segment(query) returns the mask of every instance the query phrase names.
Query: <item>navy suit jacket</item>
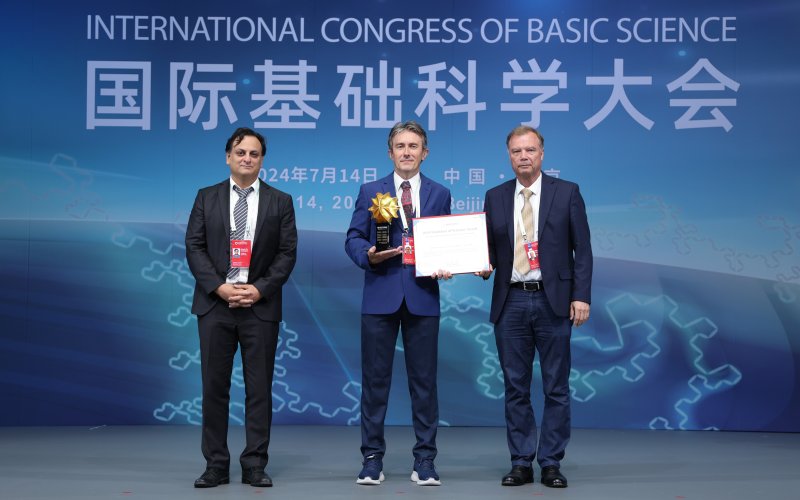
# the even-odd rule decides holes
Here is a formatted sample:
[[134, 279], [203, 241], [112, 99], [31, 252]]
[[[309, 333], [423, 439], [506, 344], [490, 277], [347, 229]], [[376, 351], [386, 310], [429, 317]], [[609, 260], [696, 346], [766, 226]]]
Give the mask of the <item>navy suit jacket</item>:
[[[362, 304], [362, 314], [391, 314], [397, 311], [405, 298], [408, 310], [413, 314], [423, 316], [440, 316], [438, 281], [427, 277], [416, 278], [414, 265], [402, 265], [402, 256], [395, 256], [374, 266], [370, 265], [367, 255], [368, 249], [376, 244], [376, 224], [368, 209], [377, 193], [389, 193], [396, 197], [393, 173], [383, 178], [361, 186], [346, 238], [345, 247], [346, 252], [353, 262], [365, 271]], [[417, 211], [417, 217], [445, 215], [450, 215], [451, 194], [447, 188], [420, 174], [421, 178], [420, 195], [420, 207]], [[401, 246], [403, 229], [400, 216], [392, 221], [390, 230], [392, 247]]]
[[[591, 285], [593, 261], [588, 223], [585, 206], [577, 184], [542, 174], [542, 184], [538, 223], [540, 268], [546, 296], [550, 305], [558, 316], [569, 316], [570, 303], [575, 300], [591, 303]], [[513, 179], [487, 191], [485, 200], [490, 261], [495, 270], [490, 319], [493, 324], [498, 321], [507, 297], [513, 268], [515, 227], [514, 222], [514, 193], [517, 179]]]
[[[259, 179], [259, 203], [248, 281], [258, 289], [263, 298], [251, 306], [257, 317], [266, 321], [280, 321], [282, 316], [282, 287], [287, 280], [296, 262], [297, 236], [293, 203], [290, 195], [274, 188]], [[225, 282], [230, 262], [230, 196], [231, 190], [230, 179], [221, 183], [199, 190], [190, 215], [186, 233], [186, 254], [188, 265], [196, 281], [191, 313], [201, 316], [206, 314], [217, 304], [224, 303], [214, 291]]]

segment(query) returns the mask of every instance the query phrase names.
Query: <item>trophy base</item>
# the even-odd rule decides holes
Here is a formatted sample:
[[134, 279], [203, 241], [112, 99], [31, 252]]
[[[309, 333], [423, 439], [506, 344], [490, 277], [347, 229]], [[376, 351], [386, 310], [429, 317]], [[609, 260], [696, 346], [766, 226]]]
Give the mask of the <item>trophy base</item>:
[[389, 223], [376, 223], [376, 251], [378, 252], [387, 250], [391, 248], [390, 225]]

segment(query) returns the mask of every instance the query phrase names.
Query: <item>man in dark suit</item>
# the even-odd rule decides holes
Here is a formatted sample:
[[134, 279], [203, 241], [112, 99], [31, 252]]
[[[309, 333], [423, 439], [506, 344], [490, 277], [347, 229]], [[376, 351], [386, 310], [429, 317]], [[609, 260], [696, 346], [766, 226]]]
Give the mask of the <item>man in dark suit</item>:
[[[412, 406], [412, 419], [417, 441], [413, 449], [414, 462], [411, 480], [420, 485], [440, 485], [440, 480], [434, 465], [438, 419], [437, 373], [439, 318], [440, 314], [438, 278], [450, 279], [451, 273], [441, 270], [429, 277], [415, 277], [414, 264], [403, 264], [403, 237], [409, 235], [412, 217], [450, 215], [451, 196], [448, 189], [421, 174], [419, 167], [428, 154], [426, 131], [414, 121], [395, 124], [390, 132], [388, 142], [390, 159], [394, 162], [394, 172], [386, 177], [361, 186], [346, 238], [345, 249], [348, 255], [365, 273], [362, 306], [361, 337], [362, 380], [361, 417], [363, 468], [357, 479], [357, 484], [380, 484], [384, 479], [382, 459], [385, 453], [384, 422], [387, 409], [398, 329], [402, 330], [403, 345]], [[378, 193], [388, 193], [394, 198], [399, 192], [402, 206], [390, 227], [392, 248], [376, 252], [376, 226], [369, 209]]]
[[[585, 206], [577, 184], [551, 177], [541, 172], [545, 141], [538, 131], [528, 126], [518, 126], [507, 136], [507, 148], [515, 178], [488, 191], [485, 198], [490, 261], [495, 273], [490, 318], [495, 327], [496, 344], [505, 382], [505, 415], [512, 470], [502, 478], [502, 485], [515, 486], [533, 482], [532, 461], [536, 458], [542, 469], [542, 483], [549, 487], [564, 488], [568, 481], [559, 469], [570, 437], [570, 338], [572, 325], [581, 326], [589, 317], [593, 260]], [[544, 396], [544, 411], [537, 445], [537, 429], [530, 396], [534, 353], [539, 352]], [[485, 279], [491, 274], [490, 270], [480, 273]]]
[[229, 179], [199, 191], [190, 215], [186, 233], [186, 251], [189, 267], [196, 281], [192, 311], [198, 317], [203, 395], [202, 451], [207, 463], [206, 471], [194, 482], [195, 487], [206, 488], [228, 483], [230, 455], [227, 444], [231, 376], [236, 348], [241, 345], [245, 392], [245, 415], [246, 445], [240, 456], [243, 483], [258, 487], [272, 487], [272, 480], [266, 472], [272, 412], [271, 391], [275, 356], [282, 311], [282, 288], [295, 264], [297, 239], [292, 197], [268, 185], [257, 178], [267, 149], [262, 134], [246, 128], [238, 128], [226, 142], [226, 158], [231, 174]]

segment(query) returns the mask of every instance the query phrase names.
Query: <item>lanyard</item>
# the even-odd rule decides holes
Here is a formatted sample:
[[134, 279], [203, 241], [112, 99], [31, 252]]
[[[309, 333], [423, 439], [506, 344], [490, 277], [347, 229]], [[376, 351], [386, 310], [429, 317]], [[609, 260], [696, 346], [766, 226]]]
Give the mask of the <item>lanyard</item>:
[[[524, 218], [523, 213], [525, 206], [525, 198], [523, 194], [523, 199], [519, 220], [520, 232], [523, 239], [527, 243], [528, 239], [524, 222]], [[531, 205], [531, 211], [532, 217], [535, 223], [535, 218], [533, 215], [533, 208], [531, 203], [530, 198], [526, 201]], [[521, 190], [518, 196], [522, 194]], [[534, 227], [534, 232], [536, 230]]]

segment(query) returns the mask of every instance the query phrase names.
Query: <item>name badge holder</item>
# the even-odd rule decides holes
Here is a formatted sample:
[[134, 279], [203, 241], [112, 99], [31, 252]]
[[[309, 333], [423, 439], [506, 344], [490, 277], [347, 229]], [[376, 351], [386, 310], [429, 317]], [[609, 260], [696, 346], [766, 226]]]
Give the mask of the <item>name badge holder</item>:
[[409, 235], [407, 232], [404, 232], [402, 239], [402, 254], [403, 258], [402, 260], [403, 264], [410, 265], [415, 265], [415, 256], [414, 241], [414, 237]]
[[[249, 268], [250, 266], [252, 249], [252, 241], [249, 239], [235, 239], [231, 236], [230, 245], [230, 264], [232, 268]], [[246, 230], [245, 238], [249, 237], [249, 232]]]
[[402, 238], [402, 263], [405, 265], [415, 265], [415, 256], [414, 237], [409, 233], [409, 229], [412, 225], [413, 219], [410, 221], [405, 221], [405, 225]]

